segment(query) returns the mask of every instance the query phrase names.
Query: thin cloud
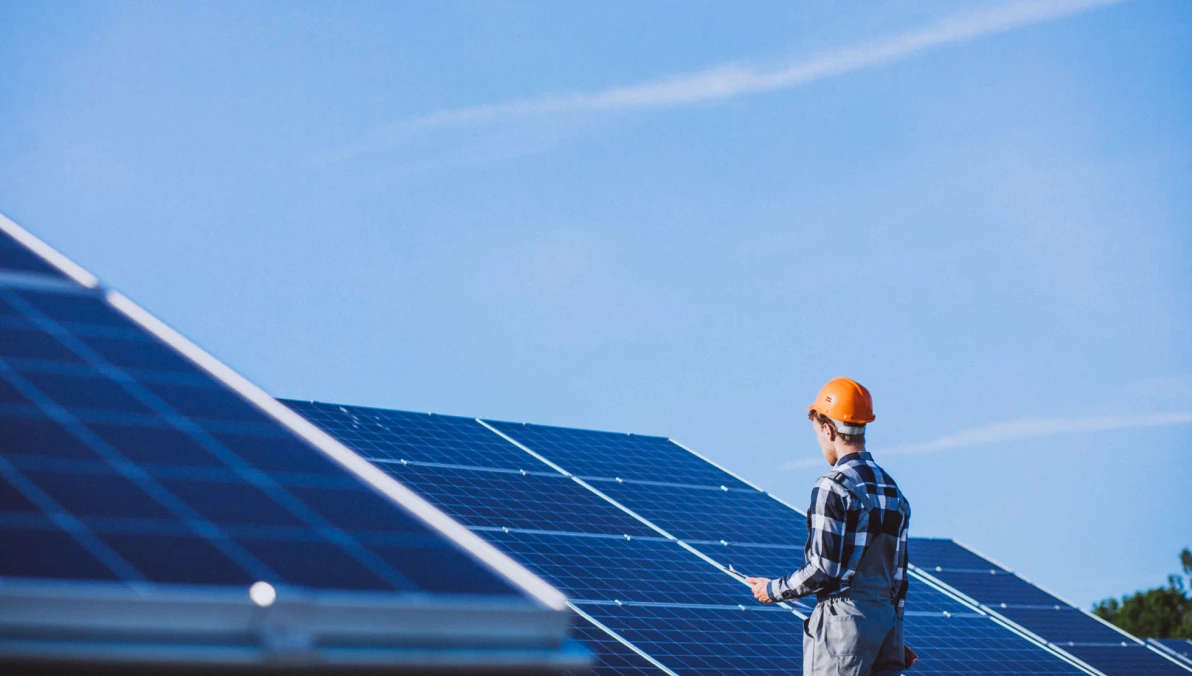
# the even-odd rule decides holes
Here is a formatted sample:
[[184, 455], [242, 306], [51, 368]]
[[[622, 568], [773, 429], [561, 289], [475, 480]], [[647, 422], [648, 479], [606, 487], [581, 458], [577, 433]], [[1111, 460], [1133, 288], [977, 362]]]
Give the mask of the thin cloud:
[[[1136, 428], [1192, 424], [1192, 411], [1140, 414], [1136, 415], [1081, 418], [1033, 418], [1005, 421], [942, 436], [929, 441], [875, 449], [882, 457], [898, 455], [930, 453], [1012, 441], [1091, 432], [1112, 431]], [[785, 464], [782, 469], [799, 469], [824, 464], [823, 458], [803, 458]]]
[[947, 18], [925, 27], [882, 40], [848, 47], [792, 63], [778, 69], [766, 70], [737, 65], [726, 65], [660, 80], [590, 92], [555, 94], [490, 104], [440, 110], [377, 129], [370, 140], [338, 153], [338, 160], [365, 153], [382, 151], [410, 133], [442, 128], [486, 124], [519, 118], [569, 113], [622, 111], [688, 105], [792, 88], [830, 77], [903, 59], [927, 50], [1128, 1], [1124, 0], [1028, 0]]

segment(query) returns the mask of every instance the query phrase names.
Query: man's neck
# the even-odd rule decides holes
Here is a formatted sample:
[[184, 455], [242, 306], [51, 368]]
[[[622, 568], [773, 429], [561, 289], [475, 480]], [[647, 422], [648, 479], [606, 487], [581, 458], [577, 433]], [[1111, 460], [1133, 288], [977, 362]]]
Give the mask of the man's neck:
[[861, 453], [866, 452], [865, 446], [862, 444], [860, 445], [842, 445], [836, 449], [836, 464], [838, 464], [847, 457]]

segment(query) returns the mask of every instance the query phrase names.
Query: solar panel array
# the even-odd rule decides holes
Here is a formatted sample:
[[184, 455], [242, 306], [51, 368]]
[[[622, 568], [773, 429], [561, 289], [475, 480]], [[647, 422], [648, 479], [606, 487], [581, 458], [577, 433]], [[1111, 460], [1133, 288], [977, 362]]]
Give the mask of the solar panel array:
[[277, 588], [410, 594], [421, 598], [475, 598], [535, 609], [543, 604], [441, 532], [314, 446], [286, 425], [148, 329], [135, 307], [118, 295], [69, 277], [5, 233], [0, 231], [0, 554], [0, 587], [21, 581], [85, 581], [110, 583], [142, 594], [167, 585], [242, 588], [264, 580]]
[[951, 540], [912, 538], [910, 548], [911, 563], [922, 573], [947, 584], [990, 611], [1006, 618], [1104, 674], [1135, 674], [1145, 676], [1187, 676], [1192, 669], [1171, 657], [1094, 616], [1075, 607], [999, 565]]
[[[590, 623], [575, 632], [598, 654], [597, 674], [670, 673], [800, 673], [803, 620], [813, 606], [806, 600], [794, 605], [762, 606], [753, 599], [749, 588], [726, 571], [729, 566], [750, 575], [778, 577], [801, 567], [807, 528], [803, 514], [666, 438], [502, 422], [309, 402], [284, 402], [404, 482], [568, 594], [575, 609]], [[913, 574], [906, 618], [906, 640], [920, 655], [914, 674], [1084, 674], [1093, 672], [935, 583]]]
[[[429, 599], [477, 599], [506, 608], [540, 608], [554, 593], [404, 492], [407, 486], [568, 595], [581, 621], [572, 633], [596, 651], [598, 674], [800, 672], [803, 619], [811, 603], [759, 605], [727, 568], [773, 578], [803, 565], [804, 518], [798, 511], [665, 438], [299, 402], [287, 402], [371, 462], [371, 467], [324, 437], [136, 307], [57, 255], [10, 236], [16, 226], [0, 218], [0, 537], [0, 595], [28, 581], [105, 583], [143, 597], [163, 588], [240, 589], [261, 580], [285, 588]], [[915, 674], [1188, 674], [1177, 646], [1150, 646], [1111, 628], [950, 540], [914, 540], [906, 638], [921, 656]], [[582, 664], [572, 653], [541, 656], [554, 664]]]

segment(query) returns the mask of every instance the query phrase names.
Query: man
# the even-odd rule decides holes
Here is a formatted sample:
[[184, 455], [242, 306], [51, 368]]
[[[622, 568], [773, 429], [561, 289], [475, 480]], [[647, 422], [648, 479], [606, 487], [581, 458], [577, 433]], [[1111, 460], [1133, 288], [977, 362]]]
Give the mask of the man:
[[757, 599], [764, 603], [795, 599], [815, 593], [818, 604], [804, 626], [804, 676], [898, 676], [905, 668], [902, 618], [907, 588], [907, 534], [911, 508], [894, 481], [865, 450], [865, 425], [875, 420], [870, 392], [849, 378], [836, 378], [827, 383], [807, 411], [823, 455], [834, 469], [819, 479], [813, 489], [807, 519], [809, 532], [805, 550], [806, 565], [782, 579], [747, 578]]

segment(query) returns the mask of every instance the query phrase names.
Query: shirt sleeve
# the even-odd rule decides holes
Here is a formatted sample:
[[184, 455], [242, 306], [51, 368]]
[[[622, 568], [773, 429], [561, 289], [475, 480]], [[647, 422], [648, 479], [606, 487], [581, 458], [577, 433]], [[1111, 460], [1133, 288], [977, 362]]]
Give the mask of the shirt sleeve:
[[856, 525], [857, 511], [853, 498], [843, 486], [825, 476], [818, 480], [812, 491], [812, 497], [808, 515], [810, 530], [806, 549], [807, 559], [804, 566], [787, 577], [773, 580], [769, 583], [768, 590], [770, 597], [779, 600], [791, 600], [812, 594], [825, 588], [834, 587], [846, 572], [848, 550], [852, 545], [848, 542], [849, 524]]

